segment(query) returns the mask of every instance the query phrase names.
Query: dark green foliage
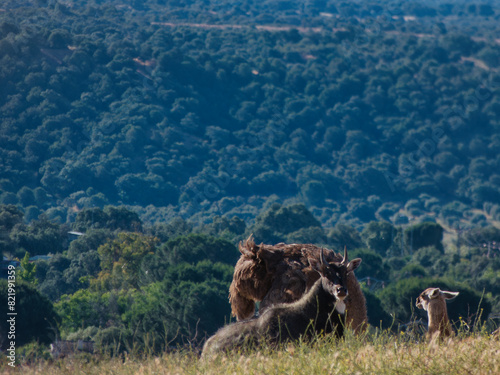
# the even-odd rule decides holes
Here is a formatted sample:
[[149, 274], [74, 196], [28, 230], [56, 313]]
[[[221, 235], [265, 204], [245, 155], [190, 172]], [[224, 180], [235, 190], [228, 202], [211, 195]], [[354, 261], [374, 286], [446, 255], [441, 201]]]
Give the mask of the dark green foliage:
[[68, 257], [74, 258], [81, 254], [85, 253], [92, 250], [96, 251], [97, 249], [109, 239], [115, 236], [108, 230], [104, 229], [90, 229], [85, 232], [85, 234], [72, 241], [71, 242], [68, 249]]
[[[27, 225], [21, 224], [15, 227], [10, 234], [13, 240], [17, 243], [18, 247], [28, 251], [33, 256], [59, 253], [63, 251], [65, 243], [67, 227], [58, 225], [43, 216], [38, 220], [34, 221]], [[20, 250], [23, 256], [25, 251]]]
[[235, 216], [228, 220], [226, 217], [214, 216], [212, 223], [208, 224], [202, 226], [201, 231], [203, 233], [212, 236], [220, 237], [224, 238], [228, 240], [241, 239], [246, 229], [246, 223], [241, 219]]
[[62, 254], [56, 254], [48, 261], [43, 261], [37, 262], [37, 272], [36, 276], [39, 281], [38, 290], [52, 301], [58, 300], [61, 295], [67, 293], [74, 291], [79, 286], [76, 284], [68, 284], [68, 280], [64, 276], [65, 272], [71, 272], [67, 270], [72, 261]]
[[[498, 129], [498, 47], [490, 37], [499, 29], [494, 17], [500, 9], [494, 4], [467, 5], [372, 1], [365, 3], [297, 2], [246, 4], [242, 11], [223, 12], [231, 4], [202, 4], [206, 12], [199, 13], [200, 1], [181, 4], [148, 0], [115, 9], [106, 1], [50, 6], [37, 2], [28, 7], [15, 4], [0, 14], [0, 34], [2, 133], [0, 203], [23, 206], [27, 222], [47, 210], [49, 218], [70, 222], [75, 211], [121, 204], [148, 207], [145, 221], [172, 214], [194, 219], [197, 224], [207, 224], [214, 215], [255, 219], [274, 193], [284, 202], [305, 202], [323, 224], [333, 225], [341, 211], [349, 225], [359, 226], [380, 217], [388, 221], [390, 205], [401, 206], [425, 193], [439, 200], [430, 213], [438, 216], [440, 208], [455, 200], [468, 208], [482, 209], [483, 202], [495, 203], [500, 195], [498, 182], [491, 178], [497, 169]], [[480, 225], [491, 223], [492, 217], [484, 214], [467, 221]], [[407, 210], [413, 216], [425, 215], [423, 207]], [[93, 224], [86, 218], [78, 223], [81, 231]], [[401, 14], [417, 17], [411, 23], [402, 21]], [[454, 223], [464, 218], [462, 209], [454, 219], [444, 218]], [[279, 240], [268, 236], [262, 227], [262, 239]], [[365, 25], [375, 25], [376, 35]], [[363, 201], [372, 195], [378, 200]], [[103, 225], [98, 216], [93, 223]], [[202, 23], [218, 27], [199, 27]]]
[[368, 247], [383, 256], [387, 254], [388, 249], [392, 246], [395, 229], [390, 223], [382, 221], [380, 222], [372, 221], [362, 230], [361, 236]]
[[307, 209], [304, 205], [293, 205], [285, 207], [275, 202], [269, 209], [256, 218], [256, 222], [251, 230], [257, 242], [271, 243], [285, 242], [286, 236], [301, 229], [313, 227], [321, 228], [321, 224]]
[[86, 231], [90, 229], [99, 228], [112, 230], [131, 231], [138, 231], [142, 229], [142, 224], [137, 213], [122, 206], [122, 207], [107, 206], [103, 209], [98, 208], [84, 209], [77, 214], [73, 227], [76, 231]]
[[286, 236], [286, 242], [291, 243], [310, 243], [319, 245], [327, 243], [327, 237], [323, 228], [319, 227], [313, 226], [314, 227], [302, 228], [294, 232], [290, 233]]
[[368, 314], [368, 321], [370, 325], [383, 329], [390, 328], [394, 322], [394, 318], [386, 312], [383, 307], [379, 298], [374, 294], [366, 290], [363, 291], [366, 299], [366, 303]]
[[349, 250], [358, 248], [364, 246], [360, 235], [358, 231], [351, 227], [343, 224], [338, 223], [328, 234], [328, 240], [331, 245], [335, 248], [341, 250], [346, 246]]
[[[58, 316], [55, 312], [52, 304], [47, 298], [43, 296], [32, 286], [17, 279], [15, 283], [15, 299], [16, 297], [15, 311], [17, 314], [15, 317], [15, 346], [19, 347], [33, 341], [37, 341], [43, 344], [48, 344], [55, 340], [58, 334], [58, 325], [60, 320]], [[1, 349], [5, 350], [8, 346], [10, 342], [7, 335], [10, 327], [7, 322], [7, 317], [0, 324], [0, 337], [2, 337], [0, 344]], [[1, 305], [7, 307], [8, 295], [8, 283], [4, 280], [0, 280], [0, 301]]]
[[[165, 242], [171, 239], [181, 236], [190, 234], [193, 230], [193, 225], [180, 218], [175, 218], [167, 223], [156, 224], [152, 226], [151, 230], [151, 234], [162, 242]], [[215, 223], [215, 217], [214, 220]]]
[[406, 229], [404, 235], [406, 243], [412, 246], [413, 251], [417, 250], [423, 247], [433, 246], [442, 252], [443, 250], [442, 240], [443, 238], [443, 230], [442, 226], [436, 223], [425, 222], [420, 224], [414, 225]]
[[[433, 269], [434, 266], [442, 259], [447, 259], [440, 250], [433, 246], [424, 247], [419, 249], [413, 254], [412, 259], [423, 267], [429, 270]], [[452, 263], [450, 259], [446, 260], [450, 263]], [[444, 272], [438, 272], [438, 274], [442, 274]]]
[[23, 218], [23, 214], [16, 206], [12, 205], [0, 205], [0, 247], [3, 255], [11, 254], [15, 253], [17, 245], [16, 241], [11, 236], [11, 232], [14, 227], [22, 222]]
[[225, 240], [198, 234], [191, 234], [187, 236], [182, 236], [168, 241], [159, 248], [158, 253], [162, 263], [166, 263], [174, 265], [184, 262], [194, 264], [206, 259], [215, 262], [225, 263], [231, 265], [235, 264], [240, 254], [234, 245]]
[[430, 275], [429, 274], [426, 268], [425, 268], [419, 264], [412, 263], [408, 263], [403, 267], [399, 270], [393, 272], [392, 276], [393, 280], [401, 280], [410, 278], [414, 277], [418, 278], [422, 278]]
[[355, 250], [349, 250], [349, 259], [362, 258], [362, 263], [356, 271], [356, 277], [359, 279], [363, 279], [366, 277], [370, 277], [385, 281], [387, 282], [390, 271], [390, 267], [384, 262], [384, 258], [378, 254], [371, 250], [367, 249], [359, 249]]

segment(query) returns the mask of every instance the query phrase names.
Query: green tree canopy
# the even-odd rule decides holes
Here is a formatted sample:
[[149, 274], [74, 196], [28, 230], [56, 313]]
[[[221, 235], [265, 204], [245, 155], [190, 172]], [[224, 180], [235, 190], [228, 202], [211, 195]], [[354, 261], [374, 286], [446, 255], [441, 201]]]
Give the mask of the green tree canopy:
[[273, 243], [282, 242], [286, 240], [286, 235], [297, 231], [304, 228], [317, 227], [321, 228], [321, 224], [304, 205], [300, 204], [284, 207], [277, 203], [273, 203], [271, 207], [256, 218], [256, 222], [251, 231], [258, 242]]
[[[58, 336], [58, 326], [60, 319], [54, 310], [52, 303], [38, 292], [35, 287], [24, 282], [16, 281], [15, 286], [15, 292], [16, 300], [15, 311], [17, 314], [15, 317], [15, 336], [16, 348], [34, 341], [38, 341], [39, 343], [48, 344], [54, 341]], [[2, 340], [0, 343], [1, 350], [5, 350], [8, 346], [9, 341], [7, 337], [9, 330], [9, 326], [6, 318], [0, 322], [0, 336]], [[8, 298], [9, 288], [7, 280], [0, 280], [0, 303], [4, 306], [8, 306]]]

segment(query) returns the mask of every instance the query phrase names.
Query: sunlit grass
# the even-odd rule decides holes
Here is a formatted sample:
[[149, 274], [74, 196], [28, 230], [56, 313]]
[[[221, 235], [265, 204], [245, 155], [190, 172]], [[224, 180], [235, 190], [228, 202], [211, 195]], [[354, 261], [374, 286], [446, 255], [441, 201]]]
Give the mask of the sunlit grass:
[[14, 374], [45, 374], [49, 375], [68, 374], [74, 375], [81, 374], [210, 374], [218, 375], [229, 374], [409, 374], [500, 374], [500, 340], [484, 332], [458, 336], [440, 343], [427, 343], [423, 338], [402, 333], [394, 335], [384, 331], [372, 331], [361, 336], [356, 336], [348, 332], [344, 340], [339, 341], [329, 338], [321, 338], [310, 344], [300, 343], [288, 344], [276, 351], [268, 348], [244, 353], [231, 353], [201, 360], [198, 354], [188, 351], [183, 351], [144, 358], [125, 356], [118, 358], [102, 357], [86, 355], [80, 357], [57, 360], [39, 360], [31, 364], [19, 364], [14, 370], [2, 364], [2, 372]]

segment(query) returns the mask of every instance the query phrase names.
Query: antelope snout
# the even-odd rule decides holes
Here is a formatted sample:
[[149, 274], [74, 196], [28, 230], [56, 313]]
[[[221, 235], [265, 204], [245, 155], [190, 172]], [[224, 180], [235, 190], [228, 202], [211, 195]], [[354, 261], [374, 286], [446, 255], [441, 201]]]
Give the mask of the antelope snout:
[[344, 298], [346, 297], [348, 293], [346, 288], [343, 286], [336, 286], [335, 293], [336, 291], [336, 297], [339, 298]]

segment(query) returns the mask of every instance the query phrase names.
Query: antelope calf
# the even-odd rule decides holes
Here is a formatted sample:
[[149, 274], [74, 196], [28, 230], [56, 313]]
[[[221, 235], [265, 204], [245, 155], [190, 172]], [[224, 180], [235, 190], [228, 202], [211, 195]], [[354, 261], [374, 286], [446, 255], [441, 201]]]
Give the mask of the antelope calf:
[[428, 312], [428, 331], [427, 335], [428, 339], [441, 338], [448, 337], [454, 334], [450, 324], [447, 311], [446, 300], [452, 299], [458, 296], [459, 292], [442, 291], [438, 288], [428, 288], [422, 292], [416, 301], [416, 308], [423, 309]]
[[202, 357], [219, 352], [224, 352], [250, 345], [265, 343], [272, 345], [293, 340], [297, 340], [301, 337], [310, 338], [317, 334], [326, 333], [333, 333], [339, 338], [343, 336], [345, 320], [344, 316], [346, 307], [344, 301], [348, 294], [345, 284], [346, 276], [360, 265], [361, 259], [357, 258], [348, 263], [346, 250], [342, 262], [338, 263], [332, 262], [328, 264], [322, 249], [319, 261], [313, 258], [309, 259], [310, 265], [320, 276], [311, 289], [297, 301], [292, 303], [283, 303], [271, 306], [257, 318], [234, 323], [222, 328], [207, 340], [203, 348]]

